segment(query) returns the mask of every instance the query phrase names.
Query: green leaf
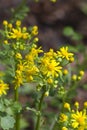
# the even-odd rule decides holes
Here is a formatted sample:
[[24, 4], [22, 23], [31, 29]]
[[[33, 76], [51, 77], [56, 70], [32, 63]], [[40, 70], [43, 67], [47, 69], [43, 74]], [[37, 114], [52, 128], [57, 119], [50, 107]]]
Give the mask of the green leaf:
[[65, 36], [72, 36], [74, 33], [74, 31], [72, 27], [68, 26], [64, 28], [63, 33]]
[[1, 118], [1, 125], [2, 129], [6, 130], [10, 130], [9, 129], [14, 127], [15, 119], [11, 116], [7, 115], [7, 116]]
[[14, 103], [12, 107], [12, 108], [15, 114], [16, 113], [20, 113], [22, 109], [22, 107], [20, 103], [18, 102], [14, 102]]
[[0, 103], [0, 112], [4, 112], [5, 110], [5, 106], [4, 105]]

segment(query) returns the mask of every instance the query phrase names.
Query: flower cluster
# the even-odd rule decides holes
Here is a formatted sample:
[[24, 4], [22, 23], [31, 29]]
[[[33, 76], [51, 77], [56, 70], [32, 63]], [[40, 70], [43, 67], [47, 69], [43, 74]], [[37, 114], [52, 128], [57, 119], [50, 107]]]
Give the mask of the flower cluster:
[[75, 105], [75, 109], [73, 109], [71, 108], [69, 103], [65, 102], [64, 105], [64, 112], [62, 113], [60, 113], [59, 117], [58, 122], [60, 129], [61, 130], [66, 130], [70, 129], [75, 130], [87, 130], [87, 109], [86, 111], [87, 107], [87, 102], [84, 102], [84, 106], [83, 110], [79, 110], [79, 103], [77, 102], [75, 102], [74, 107]]
[[[63, 73], [63, 69], [66, 64], [74, 61], [74, 54], [70, 52], [69, 51], [68, 46], [62, 47], [57, 51], [55, 51], [52, 49], [51, 48], [48, 52], [44, 52], [40, 46], [39, 48], [36, 44], [38, 40], [38, 38], [36, 37], [38, 33], [38, 28], [37, 26], [33, 26], [32, 29], [28, 29], [25, 27], [21, 27], [21, 21], [18, 20], [14, 25], [10, 23], [9, 23], [5, 20], [4, 22], [3, 20], [4, 30], [3, 32], [5, 39], [3, 43], [4, 49], [9, 49], [9, 53], [8, 50], [7, 50], [7, 54], [6, 57], [11, 60], [13, 61], [10, 65], [10, 71], [12, 70], [13, 75], [12, 76], [12, 82], [16, 89], [18, 88], [25, 83], [33, 82], [36, 83], [37, 87], [35, 88], [39, 91], [44, 91], [45, 93], [45, 95], [49, 95], [49, 92], [51, 88], [55, 88], [58, 86], [58, 82], [61, 81], [62, 83]], [[7, 66], [9, 66], [9, 63], [7, 63]]]

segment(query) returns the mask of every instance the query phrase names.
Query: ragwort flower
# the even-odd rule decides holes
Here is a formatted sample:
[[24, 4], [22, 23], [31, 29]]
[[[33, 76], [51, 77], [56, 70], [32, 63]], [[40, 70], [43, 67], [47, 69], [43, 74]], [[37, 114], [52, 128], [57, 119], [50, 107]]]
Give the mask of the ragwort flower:
[[68, 60], [69, 61], [71, 57], [73, 57], [74, 54], [73, 53], [69, 53], [68, 51], [68, 47], [66, 46], [67, 47], [63, 47], [59, 49], [61, 50], [57, 51], [58, 55], [58, 57], [64, 58]]
[[5, 91], [9, 89], [8, 84], [4, 83], [1, 79], [0, 81], [0, 96], [4, 95], [2, 94], [6, 95], [8, 93]]
[[56, 60], [42, 59], [41, 70], [41, 71], [43, 74], [44, 75], [48, 76], [47, 77], [51, 76], [54, 77], [58, 77], [60, 73], [61, 75], [62, 71], [62, 68], [59, 64], [61, 63], [57, 62], [56, 61]]
[[72, 127], [74, 128], [78, 128], [78, 130], [80, 130], [80, 128], [83, 128], [81, 130], [84, 130], [87, 124], [87, 116], [85, 112], [79, 111], [81, 112], [77, 111], [76, 113], [71, 114]]

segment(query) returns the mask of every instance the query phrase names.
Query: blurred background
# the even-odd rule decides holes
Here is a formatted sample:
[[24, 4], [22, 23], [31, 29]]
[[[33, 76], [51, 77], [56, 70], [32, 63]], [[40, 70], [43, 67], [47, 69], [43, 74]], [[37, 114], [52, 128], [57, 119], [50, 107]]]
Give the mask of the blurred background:
[[[19, 15], [22, 16], [24, 12], [24, 16], [25, 14], [23, 21], [24, 25], [28, 26], [33, 25], [38, 25], [39, 29], [39, 44], [41, 44], [45, 50], [48, 50], [50, 48], [54, 48], [55, 50], [60, 46], [64, 44], [76, 45], [80, 43], [87, 44], [87, 0], [57, 0], [57, 2], [55, 3], [53, 3], [49, 0], [39, 0], [39, 2], [34, 2], [34, 0], [0, 0], [0, 24], [2, 24], [2, 21], [5, 19], [9, 20], [10, 19], [16, 17], [16, 18], [18, 17], [17, 14], [21, 14]], [[26, 14], [28, 15], [25, 15]]]

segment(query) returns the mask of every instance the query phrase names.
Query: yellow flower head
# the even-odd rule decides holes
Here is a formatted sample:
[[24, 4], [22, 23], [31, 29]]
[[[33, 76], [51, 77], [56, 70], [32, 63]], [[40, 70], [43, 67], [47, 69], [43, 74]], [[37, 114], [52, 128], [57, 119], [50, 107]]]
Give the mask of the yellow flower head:
[[68, 128], [66, 127], [62, 127], [62, 130], [68, 130]]
[[39, 34], [38, 33], [38, 26], [33, 26], [32, 30], [32, 34], [35, 35]]
[[4, 20], [3, 23], [4, 26], [7, 26], [8, 25], [8, 21], [6, 20]]
[[75, 74], [72, 75], [72, 80], [75, 81], [77, 80], [77, 75]]
[[4, 40], [4, 44], [8, 44], [8, 40]]
[[66, 116], [63, 112], [62, 114], [61, 112], [59, 120], [61, 122], [66, 122], [68, 119], [67, 114]]
[[18, 39], [22, 38], [22, 34], [21, 30], [20, 30], [13, 28], [12, 27], [12, 32], [9, 32], [9, 34], [8, 38], [11, 39], [11, 38], [14, 39]]
[[16, 21], [16, 26], [20, 26], [21, 25], [21, 21], [19, 20]]
[[20, 53], [16, 53], [15, 57], [17, 58], [15, 59], [22, 59], [22, 55]]
[[8, 28], [12, 29], [12, 24], [10, 22], [8, 25]]
[[81, 126], [83, 129], [84, 130], [85, 127], [87, 123], [86, 119], [87, 121], [87, 116], [85, 112], [79, 111], [81, 112], [77, 111], [76, 112], [76, 113], [71, 114], [71, 116], [72, 120], [71, 118], [72, 124], [73, 129], [74, 128], [78, 128], [78, 130]]
[[75, 105], [76, 108], [79, 108], [79, 103], [76, 101], [74, 105]]
[[4, 83], [1, 79], [0, 81], [0, 95], [1, 97], [4, 93], [6, 95], [8, 93], [5, 91], [9, 89], [8, 84]]
[[70, 109], [70, 104], [66, 102], [64, 104], [64, 108], [68, 109], [69, 111]]
[[42, 59], [41, 70], [44, 75], [47, 75], [47, 77], [51, 76], [54, 77], [58, 77], [61, 72], [62, 75], [62, 68], [59, 64], [61, 63], [54, 61], [56, 60], [50, 60], [49, 62], [49, 59]]
[[63, 74], [66, 75], [68, 74], [68, 70], [66, 69], [64, 69]]
[[85, 102], [84, 103], [84, 107], [87, 108], [87, 101]]
[[22, 70], [17, 69], [15, 73], [15, 78], [13, 82], [15, 86], [15, 89], [21, 86], [22, 83], [23, 85], [23, 79]]
[[50, 85], [51, 84], [53, 83], [53, 79], [52, 78], [48, 78], [47, 81]]
[[84, 75], [84, 71], [82, 70], [79, 72], [80, 76], [83, 76]]
[[58, 55], [58, 57], [64, 58], [68, 60], [69, 61], [71, 57], [73, 57], [74, 54], [73, 53], [69, 53], [68, 51], [68, 47], [66, 46], [67, 47], [63, 47], [59, 49], [61, 50], [57, 51]]
[[80, 76], [78, 76], [77, 79], [80, 80], [83, 78]]

